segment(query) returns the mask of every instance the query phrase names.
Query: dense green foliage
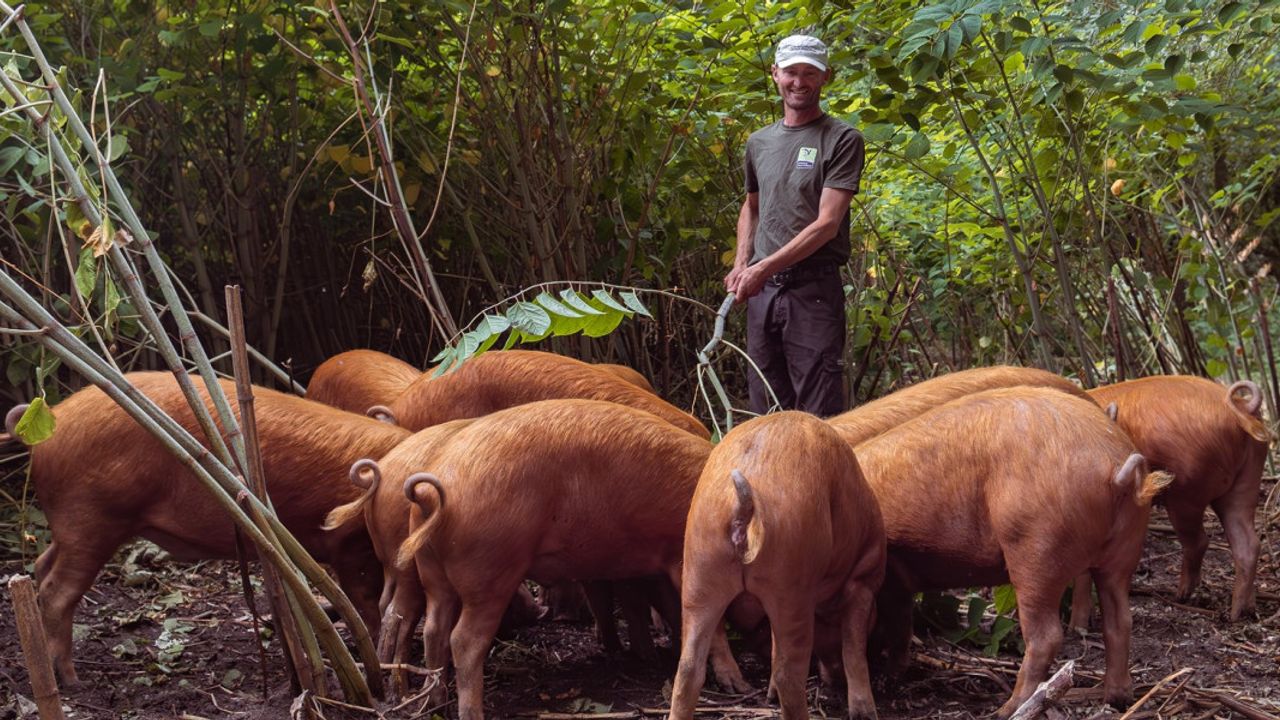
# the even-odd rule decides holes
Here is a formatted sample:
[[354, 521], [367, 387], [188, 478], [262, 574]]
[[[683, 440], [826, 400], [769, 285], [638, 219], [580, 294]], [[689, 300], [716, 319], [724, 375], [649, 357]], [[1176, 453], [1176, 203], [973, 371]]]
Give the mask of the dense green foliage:
[[[1277, 157], [1268, 146], [1278, 119], [1276, 2], [950, 0], [932, 3], [712, 2], [384, 3], [341, 7], [352, 34], [369, 42], [356, 67], [330, 8], [279, 2], [43, 2], [28, 19], [92, 125], [157, 241], [204, 314], [219, 318], [222, 284], [242, 284], [252, 343], [304, 373], [329, 354], [362, 345], [423, 363], [445, 344], [412, 279], [412, 261], [382, 203], [388, 177], [350, 81], [358, 73], [384, 106], [398, 179], [454, 320], [461, 327], [490, 305], [541, 282], [580, 281], [662, 288], [718, 305], [741, 194], [740, 151], [749, 132], [777, 118], [778, 104], [767, 74], [773, 44], [786, 33], [808, 29], [831, 43], [838, 77], [826, 91], [828, 110], [865, 130], [870, 164], [855, 206], [855, 237], [867, 250], [850, 264], [850, 379], [857, 400], [944, 369], [999, 362], [1042, 365], [1093, 383], [1158, 371], [1250, 376], [1274, 388], [1266, 310], [1277, 290], [1266, 271], [1277, 256]], [[130, 351], [141, 335], [113, 284], [78, 240], [94, 231], [63, 197], [38, 134], [18, 111], [0, 115], [0, 247], [58, 312], [87, 331], [91, 319], [126, 362], [154, 362]], [[605, 340], [560, 340], [560, 350], [633, 362], [678, 401], [690, 398], [693, 356], [710, 335], [710, 312], [650, 295], [654, 320], [624, 324]], [[0, 360], [17, 396], [30, 397], [52, 365], [20, 336], [0, 336]], [[36, 81], [34, 66], [11, 30], [0, 36], [0, 62], [11, 76]]]

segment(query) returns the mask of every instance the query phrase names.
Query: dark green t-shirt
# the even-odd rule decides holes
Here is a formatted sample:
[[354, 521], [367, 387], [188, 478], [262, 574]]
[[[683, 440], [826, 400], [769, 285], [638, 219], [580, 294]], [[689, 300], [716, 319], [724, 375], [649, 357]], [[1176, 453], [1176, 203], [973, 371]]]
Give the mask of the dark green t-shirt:
[[[759, 192], [759, 217], [753, 244], [753, 263], [777, 251], [817, 218], [821, 192], [824, 187], [858, 191], [865, 160], [864, 138], [856, 129], [844, 122], [825, 114], [818, 119], [799, 127], [786, 127], [781, 120], [752, 134], [748, 139], [745, 157], [746, 192]], [[850, 211], [846, 208], [834, 238], [816, 251], [804, 262], [842, 264], [850, 257]]]

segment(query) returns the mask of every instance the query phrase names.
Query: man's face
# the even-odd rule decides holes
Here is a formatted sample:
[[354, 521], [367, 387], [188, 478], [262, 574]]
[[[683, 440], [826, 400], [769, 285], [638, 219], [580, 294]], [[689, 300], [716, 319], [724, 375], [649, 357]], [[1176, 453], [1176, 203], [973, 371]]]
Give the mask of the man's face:
[[831, 73], [830, 69], [823, 71], [814, 66], [804, 62], [800, 62], [781, 69], [775, 65], [772, 69], [772, 77], [777, 85], [784, 104], [793, 110], [804, 111], [816, 106], [819, 101], [821, 88], [830, 79]]

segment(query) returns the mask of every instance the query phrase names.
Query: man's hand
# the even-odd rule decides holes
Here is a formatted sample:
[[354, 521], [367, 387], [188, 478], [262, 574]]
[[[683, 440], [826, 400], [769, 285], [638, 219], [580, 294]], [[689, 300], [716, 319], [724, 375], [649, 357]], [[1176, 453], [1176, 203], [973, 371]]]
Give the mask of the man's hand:
[[769, 276], [763, 268], [763, 262], [740, 269], [736, 268], [725, 278], [726, 290], [735, 293], [736, 303], [741, 303], [760, 292]]

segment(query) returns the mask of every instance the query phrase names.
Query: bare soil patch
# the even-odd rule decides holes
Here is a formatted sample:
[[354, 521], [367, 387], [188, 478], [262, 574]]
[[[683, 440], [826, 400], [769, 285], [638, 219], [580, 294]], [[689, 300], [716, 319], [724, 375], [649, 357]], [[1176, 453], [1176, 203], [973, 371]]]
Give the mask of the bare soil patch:
[[[75, 655], [84, 688], [63, 698], [70, 718], [288, 718], [293, 702], [269, 628], [258, 635], [242, 597], [234, 563], [178, 564], [154, 560], [147, 552], [123, 553], [105, 570], [78, 610]], [[1259, 616], [1237, 624], [1226, 623], [1232, 575], [1230, 556], [1216, 521], [1209, 519], [1213, 544], [1205, 561], [1205, 584], [1186, 606], [1173, 603], [1179, 568], [1179, 549], [1162, 511], [1156, 509], [1132, 599], [1134, 626], [1131, 659], [1137, 699], [1156, 689], [1128, 718], [1280, 718], [1280, 585], [1272, 501], [1258, 512], [1264, 548], [1259, 571]], [[658, 637], [666, 652], [660, 664], [647, 663], [629, 655], [608, 656], [599, 647], [588, 624], [544, 622], [496, 642], [486, 666], [488, 711], [491, 718], [662, 718], [676, 661], [667, 637]], [[916, 646], [916, 660], [904, 681], [893, 688], [876, 687], [880, 718], [977, 718], [991, 714], [1007, 696], [1021, 658], [1015, 649], [989, 658], [974, 644], [951, 644], [939, 633], [926, 633]], [[1103, 669], [1102, 639], [1095, 627], [1086, 637], [1069, 636], [1058, 661], [1076, 660], [1076, 685], [1065, 702], [1052, 709], [1050, 717], [1120, 717], [1122, 713], [1102, 706], [1097, 686]], [[0, 600], [0, 720], [36, 717], [7, 593]], [[761, 691], [745, 696], [726, 696], [709, 687], [703, 693], [704, 718], [748, 718], [777, 716], [763, 696], [768, 676], [767, 658], [740, 655], [747, 678]], [[322, 705], [325, 718], [429, 718], [438, 711], [415, 701], [366, 711]], [[816, 717], [841, 717], [843, 696], [817, 689], [816, 677], [810, 681], [811, 711]], [[267, 695], [263, 695], [258, 637], [267, 637]], [[0, 563], [0, 577], [24, 571], [20, 559]], [[1192, 671], [1160, 683], [1186, 667]]]

